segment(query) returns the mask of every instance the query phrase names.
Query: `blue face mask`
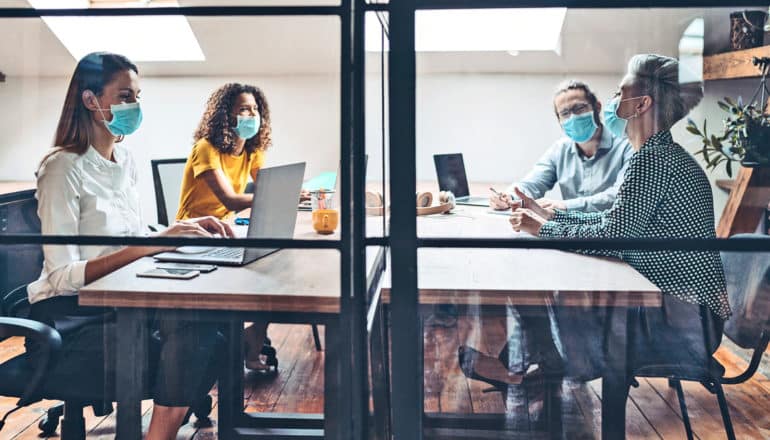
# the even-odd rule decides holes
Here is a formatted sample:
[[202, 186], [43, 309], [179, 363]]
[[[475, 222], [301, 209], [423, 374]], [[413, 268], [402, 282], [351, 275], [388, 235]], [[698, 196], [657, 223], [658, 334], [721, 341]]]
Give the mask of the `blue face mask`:
[[562, 124], [563, 129], [566, 135], [576, 142], [581, 143], [588, 141], [593, 137], [598, 127], [593, 116], [593, 112], [590, 111], [583, 114], [577, 115], [573, 115]]
[[143, 119], [141, 108], [138, 102], [126, 103], [109, 106], [113, 117], [111, 121], [107, 121], [101, 108], [99, 110], [103, 118], [103, 122], [109, 131], [115, 136], [123, 136], [132, 134], [138, 129]]
[[606, 127], [614, 136], [620, 138], [626, 136], [626, 131], [628, 120], [639, 115], [635, 114], [628, 118], [623, 118], [617, 115], [617, 110], [620, 103], [626, 101], [634, 99], [641, 98], [641, 97], [628, 98], [621, 101], [619, 97], [614, 98], [607, 103], [603, 111], [604, 121]]
[[242, 116], [238, 115], [237, 118], [237, 125], [235, 129], [238, 136], [243, 139], [247, 140], [255, 136], [259, 131], [261, 123], [259, 116]]

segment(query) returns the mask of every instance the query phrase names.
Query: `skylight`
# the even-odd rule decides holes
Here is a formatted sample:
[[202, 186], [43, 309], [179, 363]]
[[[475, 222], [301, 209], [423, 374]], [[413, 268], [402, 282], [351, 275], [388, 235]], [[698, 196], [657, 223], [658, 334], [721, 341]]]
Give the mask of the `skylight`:
[[679, 79], [681, 83], [692, 82], [698, 82], [702, 81], [703, 60], [704, 34], [704, 20], [701, 18], [695, 18], [685, 30], [679, 43]]
[[[566, 15], [566, 8], [539, 8], [537, 9], [485, 9], [417, 11], [415, 19], [415, 49], [419, 52], [474, 52], [497, 51], [513, 52], [532, 51], [547, 51], [560, 52], [562, 29]], [[376, 15], [370, 12], [366, 18], [366, 51], [379, 51], [381, 27]], [[382, 15], [383, 20], [387, 20], [387, 15]]]
[[[91, 52], [98, 51], [108, 51], [125, 55], [133, 61], [144, 62], [175, 61], [204, 61], [205, 57], [197, 40], [185, 16], [127, 16], [125, 17], [42, 17], [43, 20], [76, 60]], [[51, 8], [88, 8], [99, 4], [87, 0], [29, 0], [30, 4], [36, 9]], [[114, 1], [108, 6], [145, 7], [148, 1], [125, 1], [121, 3]], [[179, 6], [176, 1], [164, 0], [162, 6]]]

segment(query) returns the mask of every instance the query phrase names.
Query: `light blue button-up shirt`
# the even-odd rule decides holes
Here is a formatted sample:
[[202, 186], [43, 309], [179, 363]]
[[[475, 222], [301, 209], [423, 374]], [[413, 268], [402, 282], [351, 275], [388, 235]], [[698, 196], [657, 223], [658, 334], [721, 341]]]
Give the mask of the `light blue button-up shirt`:
[[617, 138], [604, 128], [596, 154], [589, 158], [583, 155], [574, 141], [567, 137], [563, 137], [554, 143], [540, 159], [529, 173], [520, 181], [511, 185], [508, 190], [510, 194], [514, 193], [513, 188], [517, 186], [530, 197], [537, 199], [542, 197], [558, 183], [562, 196], [568, 210], [577, 210], [585, 212], [594, 212], [609, 209], [615, 200], [617, 191], [622, 182], [628, 161], [634, 153], [633, 149], [627, 138]]

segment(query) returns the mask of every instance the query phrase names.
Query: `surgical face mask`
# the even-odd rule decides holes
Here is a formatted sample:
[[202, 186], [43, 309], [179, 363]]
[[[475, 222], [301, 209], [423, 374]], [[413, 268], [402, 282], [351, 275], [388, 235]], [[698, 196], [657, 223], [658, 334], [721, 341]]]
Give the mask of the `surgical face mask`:
[[588, 141], [593, 137], [598, 127], [594, 119], [592, 110], [579, 115], [573, 114], [570, 118], [563, 122], [562, 127], [566, 135], [576, 142], [581, 143]]
[[237, 118], [237, 125], [235, 129], [238, 136], [243, 139], [247, 140], [255, 136], [259, 132], [261, 119], [257, 116], [242, 116], [238, 115]]
[[99, 106], [97, 101], [97, 107], [103, 118], [103, 122], [109, 131], [116, 137], [121, 136], [129, 135], [135, 132], [140, 125], [143, 119], [141, 108], [138, 102], [117, 104], [109, 106], [113, 117], [111, 121], [107, 121], [103, 111]]
[[628, 120], [639, 115], [635, 114], [628, 118], [623, 118], [617, 115], [617, 110], [621, 102], [641, 98], [641, 97], [628, 98], [624, 100], [620, 100], [620, 97], [616, 97], [609, 101], [604, 108], [603, 112], [605, 125], [610, 132], [616, 137], [625, 137]]

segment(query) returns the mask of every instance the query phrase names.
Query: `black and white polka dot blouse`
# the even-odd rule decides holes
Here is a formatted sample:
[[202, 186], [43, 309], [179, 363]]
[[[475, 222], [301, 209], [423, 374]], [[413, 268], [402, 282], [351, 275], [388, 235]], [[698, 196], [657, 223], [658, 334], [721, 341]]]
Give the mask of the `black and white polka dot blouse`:
[[[715, 238], [712, 191], [705, 173], [690, 154], [674, 142], [670, 131], [661, 131], [647, 140], [639, 151], [632, 156], [613, 206], [608, 210], [596, 213], [583, 213], [575, 211], [560, 211], [540, 229], [540, 235], [546, 237], [591, 238]], [[727, 298], [724, 273], [719, 252], [693, 251], [680, 251], [600, 250], [583, 252], [621, 258], [661, 289], [663, 293], [672, 295], [684, 301], [704, 305], [724, 320], [731, 314]]]

